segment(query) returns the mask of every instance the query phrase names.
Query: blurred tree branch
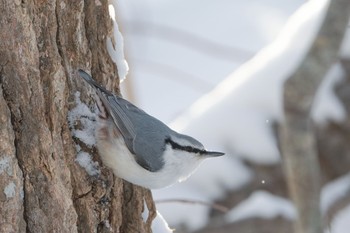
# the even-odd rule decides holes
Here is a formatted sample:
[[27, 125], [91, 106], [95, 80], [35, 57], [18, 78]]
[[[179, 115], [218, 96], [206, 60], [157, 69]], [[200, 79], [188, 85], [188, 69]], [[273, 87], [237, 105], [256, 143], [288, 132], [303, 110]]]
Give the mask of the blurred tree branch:
[[312, 124], [310, 117], [310, 112], [316, 92], [326, 73], [332, 65], [337, 59], [339, 49], [347, 27], [350, 10], [350, 2], [346, 0], [331, 0], [326, 16], [313, 44], [301, 64], [298, 70], [285, 82], [284, 88], [284, 102], [285, 118], [282, 124], [280, 133], [281, 143], [281, 150], [283, 155], [288, 185], [292, 198], [296, 205], [299, 215], [296, 225], [295, 232], [304, 233], [317, 233], [322, 232], [322, 227], [321, 216], [319, 207], [320, 191], [320, 170], [314, 134]]
[[201, 36], [185, 30], [158, 23], [142, 21], [132, 20], [134, 21], [128, 21], [125, 23], [126, 27], [125, 33], [129, 34], [147, 36], [154, 36], [160, 39], [164, 39], [168, 42], [173, 42], [177, 44], [180, 44], [189, 48], [195, 50], [211, 57], [213, 56], [217, 59], [225, 60], [231, 62], [244, 62], [248, 60], [255, 55], [255, 51], [247, 51], [247, 50], [222, 44]]

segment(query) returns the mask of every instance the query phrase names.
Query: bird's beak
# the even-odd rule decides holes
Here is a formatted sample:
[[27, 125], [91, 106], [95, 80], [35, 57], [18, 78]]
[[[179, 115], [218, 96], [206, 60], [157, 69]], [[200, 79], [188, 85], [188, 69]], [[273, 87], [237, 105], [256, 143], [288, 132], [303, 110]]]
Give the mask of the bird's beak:
[[220, 152], [210, 151], [206, 151], [205, 155], [209, 157], [216, 157], [224, 155], [226, 153]]

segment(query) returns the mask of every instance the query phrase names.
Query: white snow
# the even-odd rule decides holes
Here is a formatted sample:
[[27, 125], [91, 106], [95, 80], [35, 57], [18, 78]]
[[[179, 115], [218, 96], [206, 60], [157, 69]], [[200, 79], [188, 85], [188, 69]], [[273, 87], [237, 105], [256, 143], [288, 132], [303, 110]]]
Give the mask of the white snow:
[[344, 121], [346, 117], [346, 113], [344, 108], [335, 95], [334, 89], [335, 85], [339, 83], [345, 76], [345, 72], [339, 63], [335, 63], [329, 71], [319, 89], [315, 100], [311, 114], [314, 121], [319, 124], [324, 125], [328, 122], [332, 120], [338, 122]]
[[0, 175], [4, 172], [6, 171], [7, 175], [12, 176], [13, 173], [12, 168], [10, 165], [10, 157], [6, 156], [4, 158], [0, 159]]
[[174, 231], [170, 229], [167, 222], [166, 222], [161, 214], [157, 211], [157, 215], [155, 219], [153, 220], [152, 225], [152, 232], [155, 233], [171, 233]]
[[98, 163], [92, 160], [91, 155], [86, 152], [82, 151], [79, 151], [75, 160], [80, 166], [84, 168], [87, 173], [91, 176], [99, 175], [100, 173], [99, 167]]
[[[90, 148], [91, 148], [96, 144], [96, 140], [94, 135], [96, 123], [96, 114], [90, 110], [90, 108], [85, 104], [81, 102], [80, 97], [80, 92], [75, 92], [75, 102], [76, 106], [68, 112], [68, 117], [67, 117], [72, 136], [78, 139]], [[77, 143], [76, 147], [77, 153], [76, 161], [80, 166], [84, 168], [89, 175], [92, 176], [100, 174], [99, 166], [97, 162], [93, 161], [91, 155], [86, 152], [82, 151], [81, 147]], [[79, 125], [79, 129], [75, 128]]]
[[[326, 213], [329, 208], [338, 200], [347, 196], [350, 194], [350, 173], [348, 173], [327, 184], [322, 188], [321, 197], [321, 209], [323, 213]], [[330, 225], [327, 233], [348, 233], [350, 226], [350, 204], [343, 209], [337, 213]]]
[[[155, 233], [165, 233], [172, 232], [174, 231], [170, 229], [167, 223], [164, 219], [162, 215], [157, 211], [157, 215], [156, 217], [152, 222], [152, 232]], [[144, 210], [142, 214], [143, 221], [146, 222], [149, 215], [149, 211], [146, 204], [144, 206]]]
[[19, 192], [20, 200], [24, 201], [22, 200], [24, 200], [24, 193], [23, 186], [21, 186], [20, 189], [20, 194]]
[[287, 219], [292, 220], [296, 218], [297, 214], [296, 210], [292, 202], [284, 198], [279, 197], [270, 193], [266, 191], [256, 191], [249, 197], [240, 203], [228, 213], [225, 215], [226, 221], [231, 222], [240, 221], [249, 218], [254, 218], [272, 219], [281, 216]]
[[129, 69], [128, 64], [125, 58], [124, 53], [124, 42], [123, 37], [119, 29], [115, 16], [115, 8], [117, 8], [117, 2], [116, 0], [112, 0], [109, 6], [109, 14], [113, 21], [113, 33], [112, 38], [107, 38], [107, 49], [112, 59], [115, 63], [117, 67], [118, 71], [118, 74], [120, 82], [121, 82], [125, 79]]
[[[71, 130], [71, 135], [77, 138], [89, 147], [93, 147], [96, 143], [96, 141], [94, 135], [96, 118], [96, 114], [91, 111], [89, 107], [85, 104], [81, 102], [80, 97], [80, 92], [76, 92], [75, 95], [75, 102], [76, 106], [68, 112], [68, 123]], [[79, 121], [80, 125], [80, 129], [76, 129], [75, 126], [76, 127]]]
[[329, 208], [338, 200], [350, 194], [350, 173], [349, 173], [345, 175], [344, 175], [329, 183], [324, 186], [323, 186], [321, 194], [321, 209], [323, 213], [326, 213]]
[[10, 182], [4, 189], [3, 191], [6, 197], [7, 198], [11, 198], [15, 196], [16, 190], [16, 186], [14, 182]]
[[108, 219], [104, 221], [104, 224], [107, 229], [112, 232], [113, 232], [113, 228], [112, 228]]
[[326, 233], [348, 233], [350, 228], [350, 220], [349, 222], [350, 216], [350, 205], [339, 211], [339, 212], [336, 216], [331, 224], [329, 231]]

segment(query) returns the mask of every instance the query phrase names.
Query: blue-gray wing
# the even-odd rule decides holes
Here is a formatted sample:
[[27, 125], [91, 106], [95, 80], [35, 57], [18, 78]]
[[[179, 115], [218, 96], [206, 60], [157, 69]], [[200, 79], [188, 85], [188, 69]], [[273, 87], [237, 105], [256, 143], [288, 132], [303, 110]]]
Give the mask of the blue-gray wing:
[[149, 115], [126, 100], [113, 94], [100, 85], [88, 74], [82, 70], [77, 70], [80, 76], [95, 89], [104, 106], [116, 125], [123, 137], [126, 145], [129, 150], [134, 156], [139, 165], [152, 172], [160, 170], [163, 166], [164, 162], [162, 156], [165, 144], [165, 136], [170, 129], [160, 121]]
[[127, 115], [125, 111], [119, 104], [117, 101], [116, 97], [113, 95], [107, 95], [104, 93], [100, 91], [97, 92], [104, 105], [123, 137], [126, 144], [131, 153], [135, 154], [135, 150], [134, 152], [133, 147], [134, 140], [136, 137], [136, 133], [135, 126]]
[[165, 144], [165, 138], [164, 136], [168, 129], [163, 123], [154, 118], [124, 99], [120, 97], [112, 95], [105, 96], [102, 92], [98, 93], [105, 98], [101, 98], [108, 111], [121, 133], [128, 148], [135, 156], [136, 161], [144, 168], [152, 172], [160, 170], [163, 166], [164, 162], [162, 156]]

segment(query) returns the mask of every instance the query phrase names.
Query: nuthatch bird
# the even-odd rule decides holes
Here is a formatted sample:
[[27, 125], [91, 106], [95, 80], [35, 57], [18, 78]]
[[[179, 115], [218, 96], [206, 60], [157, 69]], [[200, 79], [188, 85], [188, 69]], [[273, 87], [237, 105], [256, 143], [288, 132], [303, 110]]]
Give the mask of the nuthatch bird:
[[97, 94], [96, 101], [99, 112], [95, 134], [97, 144], [97, 148], [104, 164], [113, 170], [116, 175], [121, 178], [132, 183], [151, 189], [161, 188], [183, 180], [190, 176], [193, 172], [204, 159], [211, 157], [215, 157], [225, 155], [221, 152], [207, 151], [202, 144], [192, 137], [175, 132], [163, 123], [119, 96], [115, 95], [101, 86], [88, 74], [81, 69], [77, 72], [85, 81], [93, 87]]

